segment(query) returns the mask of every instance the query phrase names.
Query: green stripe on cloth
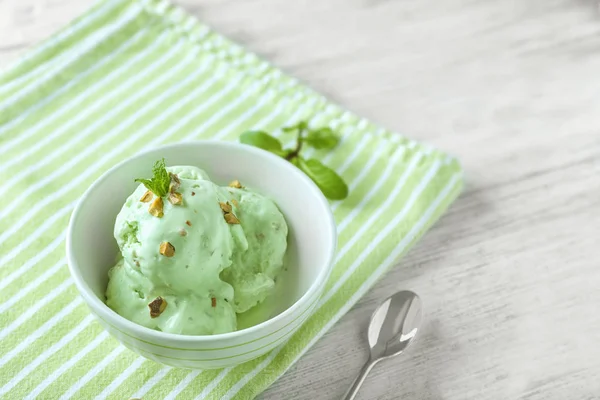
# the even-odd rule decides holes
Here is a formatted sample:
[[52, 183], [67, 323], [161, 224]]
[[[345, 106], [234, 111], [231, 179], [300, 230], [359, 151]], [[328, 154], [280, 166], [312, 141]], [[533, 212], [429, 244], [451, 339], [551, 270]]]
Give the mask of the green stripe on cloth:
[[[127, 397], [198, 399], [250, 399], [264, 390], [297, 360], [423, 235], [458, 195], [462, 186], [462, 174], [458, 162], [442, 153], [385, 130], [341, 108], [201, 24], [181, 10], [161, 0], [105, 0], [32, 51], [17, 64], [0, 74], [0, 190], [11, 193], [0, 214], [0, 398], [28, 397], [123, 399]], [[147, 360], [124, 348], [99, 327], [78, 295], [67, 270], [64, 255], [64, 237], [68, 218], [78, 197], [106, 169], [145, 148], [176, 141], [202, 139], [234, 140], [246, 129], [278, 130], [282, 126], [307, 118], [313, 126], [329, 125], [342, 135], [340, 145], [331, 153], [307, 150], [339, 172], [351, 187], [347, 200], [330, 203], [338, 225], [339, 249], [332, 275], [313, 314], [285, 345], [258, 359], [224, 370], [194, 371], [166, 367]]]

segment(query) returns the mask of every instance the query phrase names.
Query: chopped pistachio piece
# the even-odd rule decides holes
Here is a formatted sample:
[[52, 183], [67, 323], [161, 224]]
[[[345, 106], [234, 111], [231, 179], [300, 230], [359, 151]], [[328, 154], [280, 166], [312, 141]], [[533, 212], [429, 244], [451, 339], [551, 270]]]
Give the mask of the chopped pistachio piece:
[[233, 199], [231, 200], [232, 204], [236, 207], [239, 207], [239, 204], [237, 200]]
[[240, 222], [238, 218], [232, 213], [225, 213], [224, 216], [225, 221], [229, 224], [240, 224]]
[[184, 229], [180, 229], [179, 234], [181, 236], [187, 236], [187, 231]]
[[156, 217], [161, 218], [162, 218], [164, 214], [163, 212], [164, 204], [161, 197], [158, 197], [154, 199], [154, 200], [150, 205], [148, 210], [150, 214]]
[[185, 221], [186, 225], [191, 226], [192, 226], [192, 225], [191, 221], [187, 220]]
[[232, 212], [232, 208], [230, 204], [227, 202], [219, 202], [220, 207], [223, 212], [226, 213], [230, 213]]
[[181, 193], [177, 192], [170, 192], [168, 198], [170, 203], [174, 205], [182, 205], [183, 203], [183, 199]]
[[229, 183], [229, 186], [233, 188], [242, 188], [242, 186], [239, 180], [233, 180], [233, 181]]
[[160, 244], [159, 253], [167, 257], [173, 257], [175, 253], [175, 249], [173, 245], [169, 242], [163, 242]]
[[140, 202], [150, 202], [152, 199], [154, 195], [151, 190], [147, 190], [144, 194], [140, 199]]
[[171, 179], [169, 186], [169, 192], [172, 193], [176, 192], [179, 187], [181, 182], [180, 181], [177, 175], [172, 173], [169, 173], [169, 175]]
[[151, 318], [156, 318], [158, 317], [163, 313], [167, 306], [167, 301], [160, 296], [157, 296], [153, 301], [148, 304], [149, 310], [150, 308], [150, 314]]

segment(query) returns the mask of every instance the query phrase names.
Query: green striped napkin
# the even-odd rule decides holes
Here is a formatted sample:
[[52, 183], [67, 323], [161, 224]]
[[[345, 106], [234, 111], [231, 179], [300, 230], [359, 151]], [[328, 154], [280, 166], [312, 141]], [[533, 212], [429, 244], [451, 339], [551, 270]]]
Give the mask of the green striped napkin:
[[[313, 344], [390, 268], [445, 210], [460, 192], [462, 180], [458, 162], [439, 152], [379, 128], [337, 106], [202, 25], [182, 11], [163, 1], [106, 0], [31, 52], [16, 65], [0, 75], [0, 191], [4, 199], [0, 217], [0, 398], [17, 399], [27, 397], [92, 399], [140, 397], [147, 399], [249, 399], [261, 392], [288, 369]], [[305, 118], [315, 126], [329, 125], [343, 136], [339, 147], [329, 154], [314, 153], [339, 172], [349, 184], [351, 194], [345, 201], [331, 203], [339, 230], [339, 255], [316, 313], [287, 344], [265, 356], [234, 368], [201, 372], [169, 368], [141, 358], [107, 335], [91, 316], [70, 279], [64, 259], [64, 236], [69, 216], [78, 197], [105, 169], [143, 149], [168, 142], [207, 138], [235, 140], [243, 130], [259, 128], [272, 131]]]

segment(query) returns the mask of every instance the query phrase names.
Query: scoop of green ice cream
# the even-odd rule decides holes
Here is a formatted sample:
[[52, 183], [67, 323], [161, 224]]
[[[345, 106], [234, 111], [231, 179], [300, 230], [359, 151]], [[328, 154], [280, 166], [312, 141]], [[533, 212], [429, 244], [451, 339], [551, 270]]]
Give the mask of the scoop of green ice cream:
[[[219, 186], [210, 181], [203, 171], [194, 167], [181, 166], [167, 169], [178, 176], [179, 184], [176, 192], [182, 196], [172, 202], [165, 196], [159, 200], [141, 184], [126, 201], [116, 220], [114, 233], [123, 258], [111, 270], [106, 294], [108, 306], [124, 317], [147, 327], [173, 333], [200, 335], [229, 332], [237, 329], [236, 314], [246, 311], [264, 300], [273, 289], [276, 277], [281, 271], [287, 244], [287, 226], [281, 213], [272, 201], [250, 190]], [[162, 214], [148, 210], [162, 200]]]
[[276, 277], [281, 271], [284, 256], [287, 245], [287, 226], [283, 217], [273, 202], [267, 200], [262, 196], [246, 190], [236, 189], [232, 193], [237, 205], [233, 207], [236, 214], [241, 221], [243, 234], [234, 235], [235, 242], [231, 265], [221, 273], [222, 279], [233, 287], [235, 293], [234, 310], [238, 313], [244, 312], [264, 300], [273, 289]]

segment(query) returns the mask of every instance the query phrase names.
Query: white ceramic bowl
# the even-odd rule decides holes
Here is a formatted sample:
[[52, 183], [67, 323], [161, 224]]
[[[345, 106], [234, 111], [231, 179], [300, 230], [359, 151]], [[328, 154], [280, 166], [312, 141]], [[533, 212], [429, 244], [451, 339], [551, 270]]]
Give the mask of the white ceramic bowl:
[[[105, 329], [127, 347], [145, 357], [172, 366], [199, 369], [217, 368], [235, 365], [260, 356], [286, 341], [312, 313], [321, 294], [332, 267], [337, 239], [335, 225], [328, 203], [316, 185], [304, 174], [288, 162], [265, 151], [244, 145], [224, 142], [197, 141], [164, 146], [142, 153], [115, 166], [98, 179], [84, 194], [72, 214], [67, 235], [67, 255], [70, 271], [77, 287], [86, 303]], [[276, 305], [272, 318], [255, 326], [229, 333], [210, 336], [190, 336], [160, 332], [136, 324], [120, 316], [104, 304], [108, 270], [114, 263], [118, 250], [113, 234], [114, 221], [126, 199], [137, 186], [133, 178], [148, 175], [154, 162], [163, 157], [168, 165], [193, 165], [204, 169], [215, 183], [226, 184], [234, 179], [274, 200], [284, 215], [289, 227], [287, 262], [288, 269], [287, 286], [274, 300]]]

